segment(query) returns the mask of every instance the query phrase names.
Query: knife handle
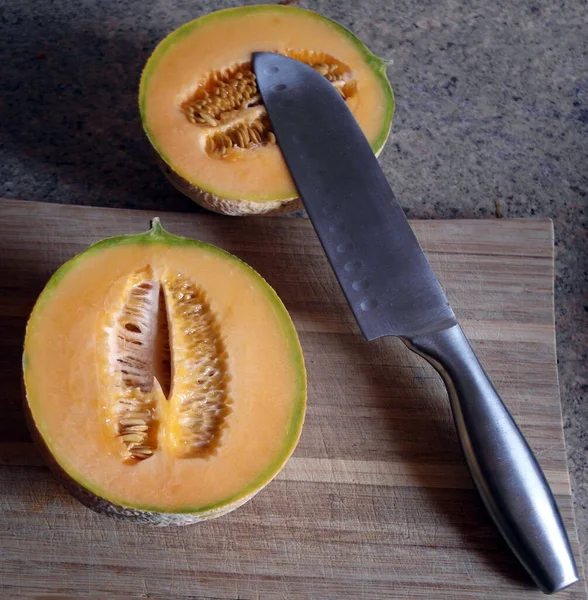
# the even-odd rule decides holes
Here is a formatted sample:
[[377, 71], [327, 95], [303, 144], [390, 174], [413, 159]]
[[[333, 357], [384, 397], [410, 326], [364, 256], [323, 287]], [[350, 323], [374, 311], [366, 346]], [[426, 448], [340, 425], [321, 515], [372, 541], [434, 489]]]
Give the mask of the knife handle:
[[426, 359], [441, 375], [447, 388], [462, 449], [475, 484], [490, 514], [509, 545], [541, 590], [547, 594], [559, 591], [578, 580], [577, 570], [566, 532], [554, 498], [544, 475], [534, 455], [477, 358], [459, 324], [443, 330], [401, 338], [408, 348]]

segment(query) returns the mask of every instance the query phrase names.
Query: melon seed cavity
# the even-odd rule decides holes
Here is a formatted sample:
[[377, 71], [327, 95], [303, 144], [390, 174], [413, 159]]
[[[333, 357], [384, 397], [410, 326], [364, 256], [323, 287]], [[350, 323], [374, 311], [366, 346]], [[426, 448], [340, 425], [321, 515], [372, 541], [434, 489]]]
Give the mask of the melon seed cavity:
[[[180, 108], [190, 122], [197, 126], [202, 127], [205, 133], [205, 149], [209, 156], [216, 158], [237, 157], [240, 152], [277, 143], [273, 132], [255, 80], [251, 62], [245, 62], [209, 73], [199, 82], [195, 91], [182, 103]], [[357, 84], [349, 67], [328, 54], [307, 50], [286, 50], [283, 54], [303, 62], [312, 67], [332, 83], [346, 101], [357, 93]]]
[[[129, 277], [113, 321], [106, 329], [110, 388], [107, 395], [110, 399], [107, 418], [112, 434], [118, 440], [121, 456], [124, 460], [135, 462], [150, 458], [158, 448], [161, 434], [168, 436], [167, 444], [177, 456], [184, 458], [204, 457], [213, 453], [219, 445], [226, 417], [229, 413], [227, 355], [217, 321], [202, 289], [181, 273], [154, 279], [151, 267], [145, 267]], [[156, 406], [162, 392], [167, 404], [166, 408]], [[161, 391], [157, 391], [156, 380]]]

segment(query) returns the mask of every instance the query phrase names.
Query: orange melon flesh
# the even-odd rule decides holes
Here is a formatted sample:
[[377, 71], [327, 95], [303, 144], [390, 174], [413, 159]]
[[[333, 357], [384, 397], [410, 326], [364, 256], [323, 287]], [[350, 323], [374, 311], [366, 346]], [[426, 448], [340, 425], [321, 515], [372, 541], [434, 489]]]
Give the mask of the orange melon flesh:
[[[117, 505], [164, 513], [200, 513], [239, 502], [259, 490], [277, 473], [297, 443], [304, 414], [305, 378], [301, 352], [292, 323], [275, 293], [254, 271], [227, 253], [208, 245], [179, 238], [157, 230], [141, 236], [128, 236], [102, 242], [68, 263], [54, 277], [37, 302], [28, 325], [25, 345], [24, 370], [28, 406], [36, 429], [54, 459], [73, 481], [100, 497]], [[105, 408], [110, 401], [107, 372], [108, 364], [104, 333], [105, 320], [119, 305], [130, 275], [149, 265], [155, 279], [181, 273], [202, 288], [217, 322], [226, 351], [227, 386], [231, 406], [215, 453], [186, 459], [177, 455], [170, 445], [176, 423], [167, 415], [174, 398], [166, 398], [156, 383], [159, 444], [152, 456], [140, 461], [126, 461], [121, 458], [121, 444], [105, 421]], [[172, 338], [171, 367], [175, 357]]]
[[[325, 53], [348, 67], [357, 86], [357, 92], [345, 100], [377, 154], [382, 147], [389, 131], [393, 108], [392, 92], [385, 75], [385, 65], [346, 30], [333, 22], [310, 11], [287, 6], [265, 5], [220, 11], [187, 24], [172, 34], [160, 44], [146, 66], [141, 83], [140, 101], [143, 124], [155, 149], [175, 175], [215, 197], [261, 203], [296, 198], [297, 192], [278, 147], [274, 145], [263, 145], [250, 150], [241, 150], [221, 159], [206, 152], [207, 139], [220, 128], [195, 125], [186, 118], [181, 106], [212, 72], [220, 72], [236, 65], [248, 63], [254, 51], [270, 51], [290, 54], [305, 51], [312, 53]], [[263, 212], [263, 208], [244, 208], [243, 212]], [[255, 112], [254, 107], [242, 112]]]

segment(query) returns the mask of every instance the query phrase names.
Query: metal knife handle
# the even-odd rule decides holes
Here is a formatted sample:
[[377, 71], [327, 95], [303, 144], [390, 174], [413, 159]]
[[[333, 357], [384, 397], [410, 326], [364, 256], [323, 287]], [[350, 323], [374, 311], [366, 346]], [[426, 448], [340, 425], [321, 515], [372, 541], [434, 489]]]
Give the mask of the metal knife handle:
[[455, 325], [442, 331], [401, 338], [408, 348], [426, 359], [441, 375], [447, 388], [461, 445], [474, 482], [490, 514], [513, 551], [542, 591], [548, 594], [560, 591], [579, 579], [568, 539], [554, 498], [540, 466], [527, 443], [478, 360], [460, 326]]

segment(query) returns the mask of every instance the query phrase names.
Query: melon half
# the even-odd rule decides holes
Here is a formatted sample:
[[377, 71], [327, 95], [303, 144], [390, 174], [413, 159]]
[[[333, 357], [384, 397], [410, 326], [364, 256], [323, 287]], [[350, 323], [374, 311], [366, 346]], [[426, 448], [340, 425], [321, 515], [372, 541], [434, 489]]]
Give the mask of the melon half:
[[31, 431], [60, 480], [78, 499], [99, 512], [159, 525], [192, 523], [224, 514], [245, 503], [276, 475], [295, 448], [305, 419], [306, 379], [302, 353], [292, 321], [273, 289], [252, 268], [215, 246], [168, 234], [155, 219], [149, 233], [111, 238], [96, 244], [61, 267], [48, 283], [34, 307], [27, 326], [23, 362], [26, 403]]
[[257, 88], [251, 65], [252, 53], [259, 51], [277, 52], [307, 63], [328, 79], [342, 95], [377, 155], [383, 147], [389, 133], [394, 109], [394, 97], [385, 72], [386, 64], [368, 50], [364, 44], [342, 26], [314, 12], [292, 6], [260, 5], [222, 10], [189, 22], [172, 33], [159, 44], [145, 66], [141, 81], [139, 102], [143, 127], [169, 180], [181, 191], [206, 208], [231, 215], [268, 214], [292, 211], [301, 207], [294, 184], [278, 146]]

